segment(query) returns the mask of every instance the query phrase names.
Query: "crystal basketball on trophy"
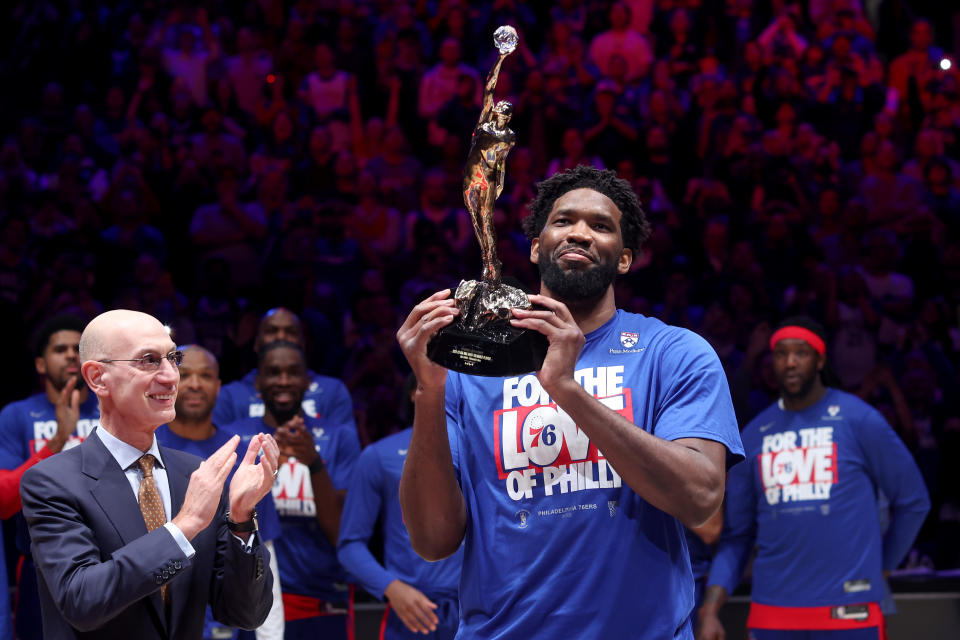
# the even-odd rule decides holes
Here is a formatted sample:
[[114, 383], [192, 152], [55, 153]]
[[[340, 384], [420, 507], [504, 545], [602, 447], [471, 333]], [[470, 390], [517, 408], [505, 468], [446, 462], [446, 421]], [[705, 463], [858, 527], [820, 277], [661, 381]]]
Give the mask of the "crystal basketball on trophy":
[[464, 202], [469, 212], [480, 247], [483, 263], [482, 281], [462, 280], [453, 295], [461, 314], [454, 323], [438, 332], [428, 345], [428, 356], [437, 363], [459, 372], [488, 376], [504, 376], [530, 372], [540, 368], [547, 348], [546, 338], [541, 334], [512, 327], [509, 322], [512, 308], [529, 309], [531, 305], [524, 292], [501, 282], [501, 264], [497, 257], [494, 221], [494, 205], [504, 186], [506, 158], [516, 141], [516, 135], [508, 126], [513, 110], [512, 104], [506, 101], [494, 102], [493, 96], [502, 63], [507, 56], [515, 50], [518, 40], [517, 32], [510, 26], [501, 26], [494, 34], [494, 42], [500, 55], [487, 76], [484, 92], [482, 112], [473, 133], [471, 145], [463, 175]]

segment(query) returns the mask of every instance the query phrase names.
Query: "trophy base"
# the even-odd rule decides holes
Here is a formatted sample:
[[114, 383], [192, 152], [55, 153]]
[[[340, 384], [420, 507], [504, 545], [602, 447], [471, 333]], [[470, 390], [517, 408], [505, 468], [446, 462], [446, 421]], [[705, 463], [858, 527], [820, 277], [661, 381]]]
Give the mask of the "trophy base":
[[440, 330], [427, 344], [427, 355], [433, 361], [449, 369], [465, 374], [492, 377], [502, 377], [530, 373], [541, 368], [548, 346], [547, 338], [536, 331], [522, 330], [507, 325], [494, 333], [488, 330], [470, 330], [451, 325]]

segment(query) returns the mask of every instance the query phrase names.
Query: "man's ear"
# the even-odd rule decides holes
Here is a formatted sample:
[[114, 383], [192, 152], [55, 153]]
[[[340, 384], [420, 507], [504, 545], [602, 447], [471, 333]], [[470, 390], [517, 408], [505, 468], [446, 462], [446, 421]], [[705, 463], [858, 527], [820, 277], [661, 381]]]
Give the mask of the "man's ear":
[[530, 261], [534, 264], [539, 264], [539, 238], [533, 238], [531, 242], [530, 255]]
[[47, 373], [47, 369], [45, 359], [41, 357], [35, 357], [35, 368], [38, 374], [44, 377]]
[[617, 268], [617, 273], [621, 275], [628, 273], [632, 264], [634, 256], [633, 254], [633, 250], [625, 247], [621, 251], [618, 261]]
[[104, 364], [92, 360], [84, 362], [81, 366], [81, 374], [84, 380], [93, 392], [98, 396], [105, 395], [109, 395], [108, 391], [103, 379], [105, 368]]

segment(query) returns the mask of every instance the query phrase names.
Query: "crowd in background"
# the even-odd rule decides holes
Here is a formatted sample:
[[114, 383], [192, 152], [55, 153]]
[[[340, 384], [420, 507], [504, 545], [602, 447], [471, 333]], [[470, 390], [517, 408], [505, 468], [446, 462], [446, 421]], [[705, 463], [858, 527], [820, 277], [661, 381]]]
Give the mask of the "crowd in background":
[[827, 325], [833, 382], [880, 408], [914, 454], [933, 498], [933, 510], [908, 563], [941, 569], [957, 567], [960, 529], [960, 326], [960, 78], [950, 53], [960, 48], [950, 3], [843, 0], [490, 1], [178, 0], [35, 0], [15, 2], [4, 25], [0, 57], [0, 314], [9, 371], [0, 402], [21, 399], [34, 390], [28, 339], [31, 329], [54, 312], [70, 311], [89, 318], [110, 307], [142, 310], [173, 326], [177, 342], [202, 344], [219, 358], [224, 383], [255, 367], [252, 345], [259, 316], [280, 305], [299, 313], [307, 330], [310, 368], [343, 379], [351, 393], [361, 440], [366, 445], [408, 424], [399, 411], [407, 369], [394, 339], [397, 326], [423, 295], [480, 275], [479, 249], [462, 202], [461, 175], [486, 73], [496, 57], [491, 34], [502, 23], [518, 29], [521, 44], [502, 66], [496, 97], [512, 101], [518, 142], [507, 161], [507, 179], [496, 217], [503, 271], [535, 290], [538, 280], [520, 224], [537, 180], [580, 163], [610, 168], [633, 184], [653, 225], [652, 238], [616, 291], [618, 306], [694, 330], [711, 342], [725, 367], [741, 426], [778, 397], [767, 345], [771, 327], [785, 316], [807, 313]]

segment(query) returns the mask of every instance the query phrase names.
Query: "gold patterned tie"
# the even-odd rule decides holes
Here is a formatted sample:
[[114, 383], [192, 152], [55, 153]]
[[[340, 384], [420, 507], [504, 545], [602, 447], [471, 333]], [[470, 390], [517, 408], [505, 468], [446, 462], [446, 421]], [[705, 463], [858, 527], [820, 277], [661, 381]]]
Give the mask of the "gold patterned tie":
[[[138, 491], [138, 501], [148, 532], [165, 525], [166, 517], [163, 502], [154, 480], [153, 471], [155, 460], [153, 454], [145, 454], [136, 462], [144, 475]], [[166, 606], [169, 600], [168, 586], [164, 584], [161, 588], [161, 598]]]

